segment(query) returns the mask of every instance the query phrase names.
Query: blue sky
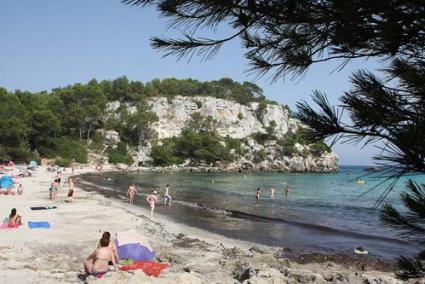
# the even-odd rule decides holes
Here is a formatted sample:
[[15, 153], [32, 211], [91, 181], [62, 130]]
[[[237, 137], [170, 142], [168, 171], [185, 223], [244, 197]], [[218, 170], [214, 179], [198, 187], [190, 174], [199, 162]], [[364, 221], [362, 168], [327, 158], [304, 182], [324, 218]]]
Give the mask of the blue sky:
[[[254, 76], [247, 74], [247, 62], [243, 57], [243, 51], [238, 40], [224, 47], [212, 60], [201, 62], [199, 58], [193, 58], [191, 62], [185, 60], [178, 62], [172, 57], [163, 58], [160, 52], [152, 49], [149, 44], [149, 37], [156, 35], [177, 35], [177, 31], [167, 29], [167, 21], [152, 8], [144, 9], [122, 5], [119, 0], [18, 0], [1, 0], [0, 5], [0, 86], [12, 91], [16, 89], [35, 91], [46, 90], [78, 82], [86, 82], [93, 78], [100, 80], [111, 79], [124, 75], [133, 80], [148, 81], [155, 78], [192, 78], [200, 80], [213, 80], [224, 77], [229, 77], [239, 81], [253, 81], [263, 88], [266, 96], [295, 109], [295, 103], [300, 100], [310, 101], [311, 92], [316, 89], [327, 93], [332, 103], [337, 103], [337, 98], [350, 88], [348, 78], [352, 71], [361, 68], [373, 70], [379, 66], [376, 62], [364, 61], [355, 61], [340, 72], [334, 72], [337, 63], [327, 63], [312, 67], [301, 80], [293, 81], [288, 80], [271, 83], [267, 77], [256, 80]], [[377, 150], [373, 147], [361, 148], [353, 145], [336, 145], [333, 150], [339, 155], [341, 164], [371, 164], [371, 157]], [[218, 31], [216, 37], [222, 36], [224, 32]]]

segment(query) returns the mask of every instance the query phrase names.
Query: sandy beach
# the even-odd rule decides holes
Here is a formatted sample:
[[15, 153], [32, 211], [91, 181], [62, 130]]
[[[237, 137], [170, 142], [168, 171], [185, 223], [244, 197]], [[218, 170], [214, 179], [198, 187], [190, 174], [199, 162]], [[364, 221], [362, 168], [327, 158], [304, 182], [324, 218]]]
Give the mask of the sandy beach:
[[[149, 212], [144, 208], [129, 205], [119, 200], [104, 197], [94, 192], [84, 191], [81, 184], [76, 189], [73, 203], [66, 202], [67, 186], [62, 182], [56, 201], [48, 200], [48, 187], [56, 175], [47, 171], [46, 167], [39, 167], [34, 177], [19, 178], [18, 182], [23, 184], [25, 193], [21, 196], [0, 196], [0, 215], [2, 219], [9, 215], [11, 208], [16, 208], [19, 214], [23, 216], [24, 225], [15, 230], [0, 230], [0, 280], [4, 283], [97, 283], [403, 283], [395, 278], [390, 266], [380, 265], [379, 261], [356, 260], [345, 256], [324, 256], [306, 255], [288, 259], [281, 248], [272, 248], [227, 238], [184, 225], [174, 223], [164, 216], [156, 215], [153, 222], [148, 219]], [[158, 278], [148, 277], [140, 270], [129, 272], [110, 272], [100, 279], [92, 277], [85, 279], [82, 264], [85, 259], [95, 248], [103, 231], [110, 231], [113, 235], [119, 231], [124, 231], [135, 228], [149, 240], [156, 253], [155, 261], [169, 263], [170, 267], [163, 271]], [[47, 221], [53, 226], [49, 229], [28, 229], [27, 221]], [[58, 209], [31, 211], [30, 206], [56, 206]], [[75, 174], [79, 174], [94, 171], [94, 167], [86, 167], [78, 170]], [[62, 180], [66, 181], [72, 170], [67, 169]]]

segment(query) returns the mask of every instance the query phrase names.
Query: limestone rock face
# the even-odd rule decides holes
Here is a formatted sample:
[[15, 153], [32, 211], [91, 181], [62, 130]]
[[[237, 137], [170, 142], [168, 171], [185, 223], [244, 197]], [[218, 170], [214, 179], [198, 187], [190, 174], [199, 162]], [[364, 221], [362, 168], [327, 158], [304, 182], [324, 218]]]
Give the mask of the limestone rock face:
[[296, 121], [290, 118], [288, 110], [284, 106], [268, 104], [264, 112], [263, 123], [257, 118], [256, 114], [259, 103], [255, 102], [246, 105], [242, 105], [232, 101], [209, 97], [200, 96], [196, 97], [187, 97], [177, 96], [171, 102], [164, 97], [159, 97], [153, 98], [150, 102], [151, 109], [159, 118], [159, 122], [155, 125], [159, 139], [175, 136], [179, 136], [182, 130], [190, 119], [193, 113], [198, 112], [205, 117], [210, 116], [219, 122], [217, 132], [222, 136], [228, 136], [241, 139], [249, 136], [257, 132], [266, 132], [265, 127], [269, 126], [271, 121], [276, 122], [276, 137], [281, 138], [289, 131], [295, 132], [298, 128]]
[[[153, 128], [157, 133], [158, 145], [161, 145], [161, 139], [180, 136], [182, 131], [187, 125], [194, 113], [198, 113], [203, 117], [210, 117], [217, 122], [216, 133], [223, 137], [227, 136], [237, 139], [243, 139], [241, 146], [247, 153], [232, 162], [227, 162], [220, 165], [215, 165], [218, 170], [237, 170], [246, 169], [272, 171], [297, 172], [336, 172], [338, 157], [333, 153], [323, 153], [319, 155], [313, 155], [309, 145], [294, 144], [294, 153], [290, 156], [283, 154], [280, 146], [274, 141], [268, 141], [264, 144], [260, 144], [252, 138], [255, 133], [267, 133], [266, 128], [273, 123], [275, 124], [275, 131], [273, 135], [278, 139], [284, 139], [305, 126], [289, 116], [289, 111], [285, 106], [277, 104], [269, 104], [260, 106], [259, 102], [253, 102], [243, 105], [233, 101], [204, 96], [189, 97], [185, 96], [177, 96], [172, 98], [160, 97], [151, 98], [148, 102], [149, 107], [158, 117], [158, 121], [153, 124]], [[131, 149], [135, 164], [146, 166], [152, 165], [151, 150], [151, 143], [149, 141], [143, 145]], [[119, 134], [115, 131], [103, 131], [105, 145], [115, 144], [119, 142]], [[118, 110], [121, 106], [119, 102], [113, 102], [108, 104], [105, 115], [111, 117], [117, 116]], [[172, 171], [187, 170], [191, 160], [187, 160], [183, 165], [170, 167], [166, 169]], [[124, 105], [129, 113], [133, 113], [138, 110], [133, 106]], [[202, 165], [210, 170], [214, 169], [212, 165]]]

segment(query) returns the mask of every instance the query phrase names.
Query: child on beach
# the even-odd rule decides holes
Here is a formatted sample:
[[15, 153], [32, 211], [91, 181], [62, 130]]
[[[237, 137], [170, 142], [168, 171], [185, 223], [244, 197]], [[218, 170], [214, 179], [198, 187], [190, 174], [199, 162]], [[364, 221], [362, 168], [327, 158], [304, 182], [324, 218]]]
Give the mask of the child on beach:
[[150, 215], [150, 219], [153, 220], [153, 215], [155, 207], [155, 204], [158, 200], [157, 196], [157, 192], [155, 191], [153, 191], [146, 199], [150, 206], [151, 210]]
[[171, 202], [172, 198], [170, 194], [169, 193], [169, 184], [167, 184], [165, 190], [164, 201], [164, 205], [168, 205], [171, 206]]
[[8, 227], [15, 228], [21, 225], [22, 225], [22, 218], [21, 216], [17, 214], [17, 212], [16, 208], [13, 208], [9, 216], [8, 223]]
[[73, 203], [71, 202], [73, 202], [74, 184], [72, 178], [69, 178], [68, 181], [68, 188], [69, 188], [67, 197], [68, 197], [69, 202]]

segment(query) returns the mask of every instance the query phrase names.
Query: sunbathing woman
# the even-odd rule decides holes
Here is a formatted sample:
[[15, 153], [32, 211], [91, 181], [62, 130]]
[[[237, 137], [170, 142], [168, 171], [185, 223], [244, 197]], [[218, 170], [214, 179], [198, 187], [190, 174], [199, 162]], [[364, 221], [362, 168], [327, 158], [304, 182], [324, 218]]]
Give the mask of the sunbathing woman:
[[[117, 263], [119, 262], [119, 258], [116, 247], [114, 243], [110, 241], [111, 234], [108, 232], [104, 232], [102, 236], [102, 239], [108, 239], [109, 241], [109, 247], [113, 252], [115, 258], [115, 262]], [[99, 243], [97, 248], [100, 248], [101, 246], [101, 244]]]
[[109, 267], [108, 262], [111, 261], [116, 271], [117, 269], [117, 265], [115, 261], [115, 257], [113, 251], [109, 246], [110, 242], [109, 238], [103, 236], [100, 240], [100, 247], [95, 249], [93, 253], [88, 257], [84, 263], [84, 268], [87, 275], [96, 275], [105, 273], [109, 271]]
[[14, 228], [19, 227], [17, 226], [22, 225], [22, 220], [21, 216], [17, 214], [17, 212], [16, 208], [13, 208], [11, 211], [10, 216], [9, 214], [8, 226]]

